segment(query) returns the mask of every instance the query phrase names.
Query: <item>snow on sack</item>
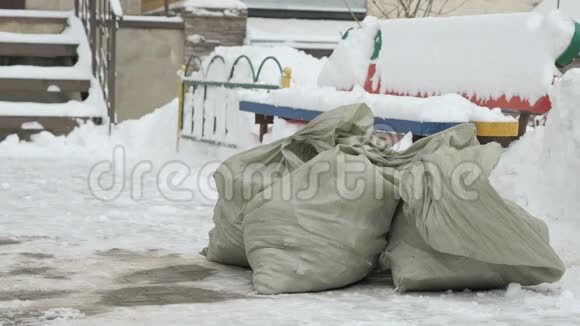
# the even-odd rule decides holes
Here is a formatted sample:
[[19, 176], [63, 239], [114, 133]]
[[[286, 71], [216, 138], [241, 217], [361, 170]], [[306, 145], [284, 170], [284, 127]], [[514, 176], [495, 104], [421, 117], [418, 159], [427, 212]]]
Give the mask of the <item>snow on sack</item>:
[[[409, 19], [397, 19], [381, 20], [379, 24], [382, 37], [382, 47], [376, 63], [376, 74], [372, 76], [374, 87], [378, 87], [380, 80], [380, 92], [415, 95], [432, 95], [456, 93], [479, 99], [496, 99], [504, 95], [508, 98], [518, 96], [533, 103], [547, 94], [554, 77], [560, 75], [555, 66], [556, 59], [568, 46], [574, 32], [574, 23], [557, 12], [546, 14], [527, 13]], [[325, 65], [319, 78], [319, 85], [347, 89], [356, 85], [363, 86], [371, 59], [376, 29], [366, 25], [355, 33], [351, 31], [348, 38], [335, 50]]]

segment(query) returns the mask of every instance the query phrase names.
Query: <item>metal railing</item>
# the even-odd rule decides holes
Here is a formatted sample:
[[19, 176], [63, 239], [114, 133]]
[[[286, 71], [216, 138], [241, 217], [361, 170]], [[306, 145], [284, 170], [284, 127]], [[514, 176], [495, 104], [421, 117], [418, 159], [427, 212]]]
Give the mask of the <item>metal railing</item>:
[[118, 3], [114, 4], [109, 0], [75, 0], [75, 14], [82, 22], [88, 37], [92, 58], [92, 72], [102, 88], [110, 124], [116, 122], [115, 112], [116, 66], [116, 39], [118, 27], [118, 22], [122, 15], [121, 9], [117, 7]]
[[[75, 0], [75, 15], [81, 20], [88, 38], [92, 56], [92, 72], [102, 88], [103, 94], [107, 108], [107, 112], [109, 119], [109, 123], [116, 124], [116, 112], [115, 107], [116, 93], [116, 68], [117, 32], [119, 29], [119, 23], [123, 18], [123, 12], [120, 4], [120, 0]], [[169, 16], [169, 0], [164, 0], [164, 14]]]

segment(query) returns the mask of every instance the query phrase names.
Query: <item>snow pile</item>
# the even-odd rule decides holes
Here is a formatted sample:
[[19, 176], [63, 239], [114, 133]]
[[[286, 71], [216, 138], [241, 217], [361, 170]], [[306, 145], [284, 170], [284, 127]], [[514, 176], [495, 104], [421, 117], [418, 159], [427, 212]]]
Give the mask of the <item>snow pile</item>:
[[580, 22], [580, 1], [576, 0], [545, 0], [538, 4], [534, 10], [537, 12], [548, 13], [558, 8], [558, 2], [559, 4], [559, 11], [563, 14], [569, 17], [577, 22]]
[[18, 152], [20, 156], [37, 155], [58, 156], [73, 152], [82, 156], [97, 157], [110, 157], [112, 150], [115, 146], [121, 146], [128, 151], [128, 155], [140, 158], [162, 159], [175, 153], [177, 122], [177, 99], [138, 120], [130, 120], [122, 122], [114, 126], [109, 136], [108, 125], [95, 125], [90, 122], [81, 125], [67, 135], [56, 136], [46, 131], [41, 132], [32, 136], [31, 142], [20, 141], [17, 135], [9, 135], [0, 145], [0, 152]]
[[283, 106], [301, 109], [320, 111], [329, 111], [340, 106], [358, 103], [365, 103], [370, 107], [376, 117], [429, 122], [484, 122], [513, 121], [512, 117], [503, 115], [499, 108], [491, 110], [487, 108], [477, 106], [461, 96], [454, 94], [424, 98], [369, 94], [359, 87], [355, 87], [352, 91], [337, 91], [332, 88], [326, 87], [314, 89], [296, 88], [284, 89], [268, 92], [240, 91], [240, 100]]
[[109, 0], [109, 3], [110, 7], [114, 14], [115, 15], [119, 17], [122, 17], [124, 13], [123, 12], [122, 6], [119, 0]]
[[41, 317], [40, 316], [40, 321], [44, 322], [59, 321], [81, 319], [87, 316], [77, 309], [69, 308], [54, 308], [44, 311]]
[[[551, 242], [568, 267], [575, 267], [571, 275], [580, 275], [580, 241], [578, 237], [580, 230], [580, 200], [580, 169], [580, 110], [580, 70], [575, 69], [566, 73], [550, 92], [553, 108], [548, 115], [546, 126], [537, 128], [511, 147], [504, 155], [493, 174], [493, 180], [496, 187], [502, 194], [527, 208], [531, 213], [541, 217], [548, 223], [551, 233]], [[580, 286], [574, 284], [580, 292]]]
[[340, 89], [349, 89], [356, 85], [363, 86], [367, 76], [367, 71], [370, 60], [374, 50], [374, 40], [379, 28], [378, 20], [374, 17], [367, 17], [362, 23], [362, 29], [353, 29], [348, 32], [348, 37], [338, 45], [324, 66], [318, 78], [318, 86], [331, 86]]
[[[218, 60], [214, 61], [209, 70], [205, 79], [216, 81], [226, 81], [229, 76], [230, 70], [234, 62], [238, 57], [243, 55], [247, 56], [252, 63], [256, 74], [258, 73], [259, 66], [264, 59], [271, 56], [275, 57], [280, 63], [282, 67], [290, 67], [292, 71], [291, 87], [298, 86], [309, 88], [315, 88], [317, 83], [316, 79], [326, 60], [316, 58], [302, 51], [287, 47], [276, 47], [268, 48], [248, 46], [235, 46], [233, 47], [217, 47], [209, 56], [204, 59], [203, 65], [203, 69], [207, 71], [210, 60], [216, 56], [222, 56], [225, 60], [225, 65]], [[260, 74], [259, 83], [279, 85], [281, 74], [275, 62], [271, 61], [265, 63]], [[244, 82], [248, 83], [252, 82], [252, 73], [246, 60], [242, 58], [236, 66], [232, 80], [235, 82]], [[195, 72], [191, 75], [193, 79], [198, 79], [205, 78], [201, 72]]]
[[[574, 22], [555, 12], [545, 15], [529, 13], [410, 19], [392, 19], [379, 21], [382, 38], [382, 47], [376, 65], [377, 72], [373, 78], [374, 87], [380, 86], [381, 93], [389, 92], [414, 95], [431, 95], [456, 93], [483, 99], [519, 96], [534, 103], [548, 92], [554, 77], [560, 75], [554, 63], [557, 58], [568, 46], [574, 31]], [[331, 56], [320, 78], [320, 84], [344, 89], [354, 85], [362, 86], [365, 79], [376, 32], [374, 28], [365, 27], [358, 33], [369, 34], [365, 36], [354, 33]]]

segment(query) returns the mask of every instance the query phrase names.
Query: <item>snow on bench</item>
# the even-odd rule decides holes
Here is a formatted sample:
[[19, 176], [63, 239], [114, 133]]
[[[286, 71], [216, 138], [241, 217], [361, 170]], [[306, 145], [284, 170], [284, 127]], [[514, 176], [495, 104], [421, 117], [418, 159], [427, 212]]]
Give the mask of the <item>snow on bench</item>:
[[360, 86], [373, 93], [417, 96], [422, 97], [451, 93], [460, 94], [478, 105], [539, 113], [545, 113], [551, 106], [547, 94], [555, 78], [561, 75], [554, 63], [571, 43], [575, 30], [574, 22], [555, 11], [548, 14], [527, 13], [431, 18], [378, 20], [370, 16], [364, 21], [361, 29], [352, 29], [335, 50], [322, 70], [318, 80], [319, 86], [329, 86], [339, 89], [350, 89], [355, 86]]
[[454, 94], [424, 98], [370, 94], [359, 88], [349, 91], [337, 91], [329, 87], [316, 89], [289, 88], [267, 92], [245, 91], [239, 91], [240, 103], [240, 110], [266, 116], [275, 116], [286, 119], [302, 121], [309, 121], [321, 113], [340, 106], [358, 103], [365, 103], [370, 107], [375, 116], [375, 125], [382, 130], [403, 133], [411, 132], [415, 135], [424, 136], [436, 133], [462, 123], [474, 122], [478, 128], [478, 135], [489, 137], [517, 137], [518, 124], [512, 117], [504, 115], [499, 108], [491, 109], [477, 106], [461, 96]]

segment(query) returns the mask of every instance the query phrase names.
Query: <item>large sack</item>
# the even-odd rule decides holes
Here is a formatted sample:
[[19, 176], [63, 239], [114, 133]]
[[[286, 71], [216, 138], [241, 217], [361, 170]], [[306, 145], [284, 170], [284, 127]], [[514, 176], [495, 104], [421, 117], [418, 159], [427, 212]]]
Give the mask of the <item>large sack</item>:
[[363, 142], [372, 131], [373, 121], [373, 114], [366, 105], [362, 104], [340, 108], [324, 114], [313, 120], [309, 124], [292, 136], [273, 143], [257, 147], [230, 157], [217, 170], [214, 176], [218, 195], [218, 201], [215, 207], [213, 220], [216, 226], [209, 232], [209, 245], [202, 252], [210, 261], [241, 266], [249, 266], [245, 253], [242, 229], [243, 213], [248, 202], [257, 194], [285, 175], [293, 171], [320, 153], [332, 149], [338, 144], [351, 144]]
[[[400, 193], [404, 202], [396, 215], [384, 257], [391, 266], [395, 286], [401, 291], [463, 289], [486, 289], [503, 287], [512, 282], [528, 285], [558, 281], [565, 271], [564, 265], [549, 244], [547, 228], [543, 222], [531, 216], [514, 204], [503, 200], [490, 184], [487, 177], [497, 162], [500, 149], [496, 143], [483, 146], [474, 146], [459, 150], [452, 147], [443, 148], [432, 154], [422, 155], [414, 164], [401, 168]], [[416, 167], [415, 174], [407, 172]], [[428, 171], [422, 174], [416, 171]]]
[[324, 152], [272, 185], [248, 204], [244, 221], [244, 239], [247, 256], [253, 271], [253, 281], [256, 291], [263, 294], [274, 294], [286, 292], [309, 292], [342, 287], [361, 280], [375, 267], [378, 257], [386, 245], [386, 235], [398, 203], [394, 187], [365, 156], [345, 154], [338, 145], [334, 150]]

